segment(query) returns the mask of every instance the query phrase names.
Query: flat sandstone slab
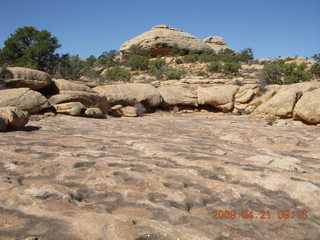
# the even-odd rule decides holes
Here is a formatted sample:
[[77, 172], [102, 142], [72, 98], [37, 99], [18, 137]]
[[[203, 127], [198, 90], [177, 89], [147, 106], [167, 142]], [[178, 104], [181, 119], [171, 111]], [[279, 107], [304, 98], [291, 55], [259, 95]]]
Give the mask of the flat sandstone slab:
[[202, 113], [182, 114], [157, 113], [137, 118], [90, 119], [65, 116], [59, 116], [38, 121], [30, 121], [24, 131], [0, 132], [0, 239], [49, 239], [70, 240], [77, 239], [124, 240], [171, 240], [285, 239], [320, 239], [320, 172], [320, 127], [291, 123], [268, 126], [264, 120], [256, 120], [241, 116]]

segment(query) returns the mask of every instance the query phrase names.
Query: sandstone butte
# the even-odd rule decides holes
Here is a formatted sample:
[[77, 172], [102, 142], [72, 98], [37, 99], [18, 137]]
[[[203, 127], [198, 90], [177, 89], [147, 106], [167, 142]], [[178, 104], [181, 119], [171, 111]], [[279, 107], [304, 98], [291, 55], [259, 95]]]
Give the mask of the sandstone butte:
[[129, 50], [131, 46], [135, 45], [139, 47], [144, 50], [150, 51], [152, 55], [167, 54], [170, 52], [172, 47], [176, 47], [182, 49], [195, 50], [199, 50], [212, 49], [216, 51], [223, 49], [229, 48], [224, 41], [223, 37], [212, 36], [207, 38], [203, 41], [200, 39], [190, 34], [174, 28], [172, 28], [167, 25], [158, 25], [150, 30], [122, 44], [120, 48], [121, 51], [125, 51]]
[[[179, 80], [160, 81], [143, 76], [135, 76], [131, 82], [92, 86], [83, 82], [54, 79], [42, 72], [24, 68], [8, 68], [5, 79], [1, 79], [0, 106], [0, 240], [7, 240], [58, 240], [215, 240], [320, 239], [320, 176], [319, 172], [320, 148], [320, 113], [319, 108], [320, 82], [316, 80], [288, 85], [268, 85], [262, 93], [257, 81], [226, 79], [187, 76]], [[121, 46], [123, 51], [136, 44], [155, 53], [164, 52], [178, 42], [180, 47], [211, 48], [227, 47], [221, 37], [211, 37], [202, 41], [191, 35], [164, 25], [160, 25]]]

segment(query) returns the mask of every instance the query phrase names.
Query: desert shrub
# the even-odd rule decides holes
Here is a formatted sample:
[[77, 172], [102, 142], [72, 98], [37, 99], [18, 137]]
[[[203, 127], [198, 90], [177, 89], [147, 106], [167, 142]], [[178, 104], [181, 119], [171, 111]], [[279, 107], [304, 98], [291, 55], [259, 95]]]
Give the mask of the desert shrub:
[[156, 58], [158, 59], [148, 61], [150, 62], [148, 68], [150, 73], [158, 79], [162, 79], [163, 77], [164, 71], [166, 70], [167, 66], [165, 60], [160, 58]]
[[320, 63], [316, 63], [314, 64], [313, 64], [310, 70], [310, 73], [313, 74], [314, 77], [316, 78], [320, 78]]
[[320, 53], [316, 54], [311, 57], [317, 62], [320, 63]]
[[195, 74], [197, 74], [197, 76], [207, 76], [207, 73], [204, 71], [199, 71]]
[[185, 63], [194, 63], [199, 61], [199, 54], [189, 54], [182, 57], [182, 62]]
[[212, 62], [217, 60], [217, 55], [213, 52], [206, 52], [204, 53], [199, 55], [199, 61], [202, 62]]
[[173, 68], [169, 68], [165, 70], [164, 74], [167, 80], [168, 78], [168, 80], [175, 79], [179, 79], [181, 78], [184, 73], [185, 75], [185, 71]]
[[223, 73], [227, 74], [231, 74], [236, 75], [239, 71], [241, 69], [241, 65], [240, 63], [226, 62], [223, 66]]
[[171, 48], [171, 55], [174, 56], [183, 56], [189, 54], [190, 50], [186, 49], [183, 49], [179, 48], [177, 44], [174, 44]]
[[138, 55], [131, 55], [128, 60], [127, 64], [131, 69], [132, 70], [147, 70], [149, 65], [149, 61], [147, 57]]
[[221, 72], [223, 68], [223, 65], [219, 62], [212, 62], [212, 63], [208, 65], [207, 70], [208, 72], [217, 73]]
[[261, 81], [262, 82], [266, 84], [280, 84], [282, 83], [281, 76], [281, 63], [278, 61], [273, 61], [275, 62], [270, 62], [265, 64], [260, 74], [259, 73], [259, 78]]
[[128, 81], [130, 79], [131, 75], [129, 71], [121, 67], [117, 66], [114, 67], [110, 68], [105, 72], [104, 76], [103, 74], [103, 79], [111, 81], [117, 81], [121, 80], [124, 81]]
[[181, 58], [176, 58], [175, 61], [176, 64], [182, 64], [183, 63]]
[[90, 79], [100, 79], [101, 75], [100, 77], [100, 71], [90, 69], [86, 69], [83, 71], [83, 75], [89, 78]]

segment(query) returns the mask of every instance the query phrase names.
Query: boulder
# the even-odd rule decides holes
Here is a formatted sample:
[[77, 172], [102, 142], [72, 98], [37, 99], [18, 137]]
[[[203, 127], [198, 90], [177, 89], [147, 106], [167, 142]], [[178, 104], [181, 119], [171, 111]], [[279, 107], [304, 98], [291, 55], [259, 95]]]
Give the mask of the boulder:
[[150, 30], [122, 44], [120, 48], [121, 51], [129, 51], [130, 47], [134, 45], [141, 48], [143, 50], [150, 52], [153, 56], [160, 55], [168, 55], [171, 51], [172, 47], [176, 47], [180, 49], [197, 50], [203, 50], [211, 48], [198, 38], [190, 34], [177, 29], [172, 28], [167, 25], [158, 25]]
[[61, 91], [60, 93], [49, 98], [49, 102], [53, 105], [59, 104], [61, 103], [76, 102], [80, 102], [88, 108], [99, 108], [102, 112], [106, 113], [110, 110], [110, 106], [109, 105], [106, 97], [102, 96], [97, 93], [93, 92], [81, 91]]
[[70, 103], [66, 103], [58, 104], [54, 105], [54, 107], [58, 113], [67, 114], [67, 115], [76, 116], [80, 116], [85, 112], [86, 108], [82, 103], [78, 102], [68, 102]]
[[218, 52], [225, 49], [230, 49], [225, 42], [223, 37], [217, 36], [211, 36], [203, 40], [204, 43], [209, 46], [216, 52]]
[[7, 122], [8, 126], [14, 129], [20, 129], [24, 127], [28, 122], [29, 119], [28, 114], [28, 113], [19, 109], [15, 107], [3, 107], [1, 108], [0, 109], [0, 116], [7, 119]]
[[87, 110], [86, 108], [85, 114], [87, 117], [96, 118], [106, 118], [106, 114], [102, 112], [99, 108], [88, 108]]
[[239, 89], [239, 87], [237, 86], [231, 85], [228, 85], [224, 86], [215, 86], [206, 88], [200, 87], [197, 88], [198, 104], [201, 105], [210, 105], [225, 112], [232, 111], [235, 101], [235, 95]]
[[66, 91], [83, 91], [92, 93], [93, 91], [87, 86], [86, 85], [77, 83], [63, 79], [53, 79], [54, 84], [58, 90], [59, 92]]
[[112, 115], [116, 117], [123, 117], [121, 116], [130, 117], [135, 117], [143, 115], [146, 111], [146, 108], [140, 103], [137, 104], [133, 106], [128, 106], [124, 107], [121, 105], [116, 105], [112, 107]]
[[8, 89], [0, 90], [0, 107], [16, 107], [29, 113], [35, 113], [47, 108], [51, 106], [50, 105], [47, 100], [43, 95], [38, 92], [31, 90], [27, 88], [17, 88], [15, 89]]
[[288, 118], [293, 116], [293, 112], [295, 105], [304, 92], [310, 91], [318, 87], [319, 87], [319, 83], [315, 82], [306, 82], [304, 83], [299, 83], [281, 87], [276, 94], [267, 101], [258, 106], [254, 113], [255, 114], [265, 114], [277, 116], [281, 118]]
[[294, 118], [298, 119], [302, 119], [304, 121], [312, 124], [316, 124], [320, 123], [320, 88], [317, 89], [309, 92], [304, 93], [302, 97], [300, 98], [295, 106], [294, 111]]
[[97, 87], [92, 90], [107, 98], [107, 100], [111, 106], [117, 105], [119, 104], [125, 106], [129, 106], [127, 105], [133, 106], [136, 104], [141, 103], [147, 107], [154, 107], [159, 106], [160, 102], [161, 102], [161, 98], [160, 94], [156, 88], [149, 84], [145, 84], [139, 83], [136, 84], [132, 83], [124, 84], [106, 85]]
[[235, 98], [236, 103], [244, 104], [245, 103], [249, 103], [255, 96], [256, 90], [258, 86], [255, 84], [246, 84], [248, 85], [241, 86], [238, 92], [236, 93]]
[[8, 88], [29, 88], [32, 90], [37, 90], [45, 87], [51, 85], [52, 81], [51, 77], [46, 73], [41, 71], [20, 67], [8, 67], [4, 68], [0, 68], [0, 80], [2, 80]]
[[196, 94], [192, 93], [189, 89], [179, 86], [163, 86], [158, 88], [158, 90], [163, 100], [163, 104], [168, 106], [181, 105], [196, 106], [198, 105], [197, 98]]
[[8, 126], [8, 119], [3, 116], [0, 115], [0, 131], [1, 131], [5, 130]]

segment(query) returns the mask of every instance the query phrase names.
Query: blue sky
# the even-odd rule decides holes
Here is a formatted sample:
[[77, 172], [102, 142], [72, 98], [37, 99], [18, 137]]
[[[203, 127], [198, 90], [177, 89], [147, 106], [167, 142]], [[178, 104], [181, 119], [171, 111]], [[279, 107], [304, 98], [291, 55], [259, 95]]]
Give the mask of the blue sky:
[[194, 1], [182, 0], [111, 0], [27, 0], [1, 0], [0, 29], [0, 47], [3, 47], [3, 43], [17, 28], [25, 26], [36, 26], [39, 30], [46, 29], [58, 38], [63, 47], [58, 52], [79, 54], [83, 59], [91, 55], [99, 56], [102, 52], [118, 48], [124, 42], [150, 29], [155, 25], [166, 24], [190, 33], [202, 39], [212, 35], [223, 36], [230, 47], [236, 50], [252, 47], [256, 58], [300, 55], [309, 57], [316, 53], [320, 53], [320, 0], [198, 0]]

